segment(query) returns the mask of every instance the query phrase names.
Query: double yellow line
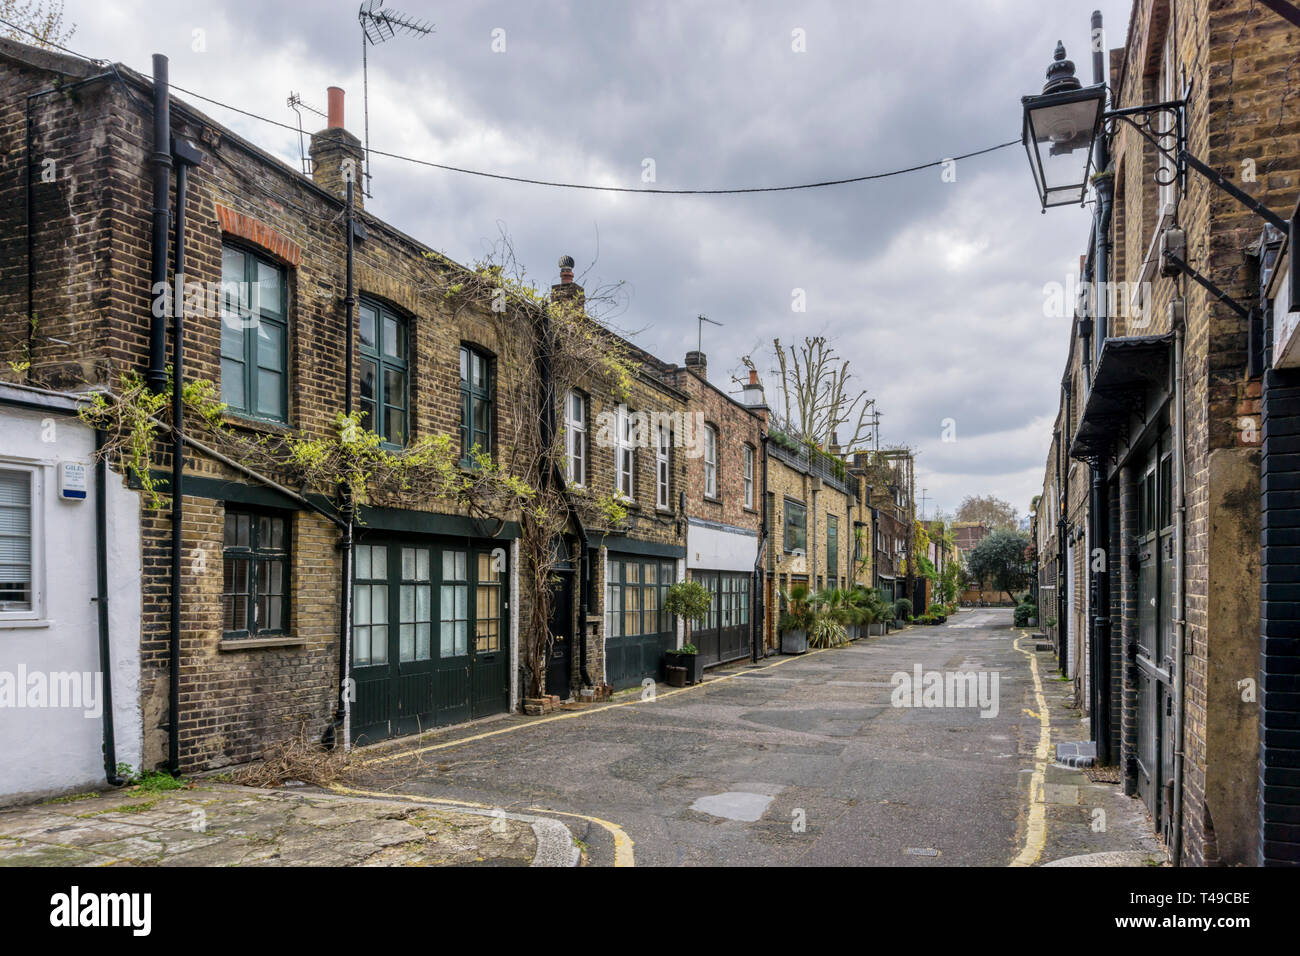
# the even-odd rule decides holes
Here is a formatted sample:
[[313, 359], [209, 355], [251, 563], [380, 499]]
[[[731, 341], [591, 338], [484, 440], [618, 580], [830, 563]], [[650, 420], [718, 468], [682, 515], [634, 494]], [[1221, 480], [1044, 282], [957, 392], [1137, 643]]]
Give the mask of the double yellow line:
[[[1045, 774], [1050, 752], [1050, 714], [1044, 693], [1037, 662], [1034, 652], [1024, 649], [1017, 640], [1014, 647], [1028, 658], [1033, 682], [1037, 713], [1025, 710], [1032, 716], [1037, 716], [1039, 721], [1039, 738], [1035, 754], [1035, 768], [1030, 782], [1029, 795], [1029, 808], [1024, 843], [1018, 854], [1009, 865], [1015, 867], [1034, 865], [1042, 855], [1046, 839], [1046, 806], [1044, 800]], [[1021, 631], [1022, 639], [1028, 636], [1028, 632]]]
[[[357, 762], [357, 766], [368, 767], [418, 756], [422, 754], [447, 750], [455, 747], [556, 721], [572, 719], [639, 704], [651, 704], [678, 695], [701, 690], [755, 672], [751, 669], [715, 678], [705, 683], [660, 693], [651, 698], [632, 697], [626, 700], [586, 709], [561, 713], [435, 744], [397, 751]], [[635, 865], [634, 842], [619, 825], [598, 817], [547, 808], [526, 808], [524, 812], [546, 815], [555, 815], [579, 819], [598, 825], [611, 834], [614, 844], [614, 867], [631, 867]], [[489, 810], [498, 808], [484, 804], [393, 792], [360, 790], [333, 784], [328, 788], [340, 794], [402, 800], [444, 806]], [[800, 658], [786, 657], [762, 666], [759, 670], [771, 669]], [[806, 658], [830, 649], [818, 649], [801, 656]]]

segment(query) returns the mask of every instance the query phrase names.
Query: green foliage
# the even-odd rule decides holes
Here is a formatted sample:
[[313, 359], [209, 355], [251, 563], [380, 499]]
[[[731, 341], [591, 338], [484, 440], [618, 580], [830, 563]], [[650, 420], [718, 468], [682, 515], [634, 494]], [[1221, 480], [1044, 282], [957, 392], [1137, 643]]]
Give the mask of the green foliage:
[[1037, 614], [1037, 606], [1031, 603], [1020, 603], [1014, 610], [1014, 618], [1013, 622], [1015, 627], [1024, 627], [1029, 626], [1029, 622], [1031, 618], [1036, 618]]
[[839, 621], [833, 614], [825, 613], [815, 615], [807, 632], [809, 647], [825, 648], [841, 646], [848, 643], [847, 631], [844, 624]]
[[913, 606], [911, 601], [906, 598], [900, 598], [894, 601], [892, 609], [895, 620], [905, 621], [911, 619], [913, 612]]
[[684, 643], [681, 647], [672, 653], [687, 655], [698, 655], [698, 649], [693, 643]]
[[993, 532], [976, 546], [967, 556], [967, 567], [972, 577], [982, 585], [987, 584], [1010, 595], [1013, 591], [1024, 587], [1028, 579], [1029, 567], [1024, 553], [1029, 544], [1027, 535], [1014, 531], [1004, 529]]
[[811, 601], [809, 588], [804, 584], [795, 584], [784, 596], [786, 606], [777, 619], [779, 631], [808, 631], [815, 621], [816, 613]]
[[704, 618], [710, 607], [712, 599], [709, 590], [697, 581], [687, 580], [674, 583], [669, 587], [663, 603], [663, 609], [676, 617], [697, 620]]

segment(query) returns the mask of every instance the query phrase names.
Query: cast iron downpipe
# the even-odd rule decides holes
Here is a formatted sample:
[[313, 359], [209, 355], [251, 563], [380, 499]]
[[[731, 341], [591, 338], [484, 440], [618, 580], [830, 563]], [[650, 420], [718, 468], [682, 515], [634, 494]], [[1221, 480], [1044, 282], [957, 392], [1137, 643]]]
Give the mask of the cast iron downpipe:
[[1173, 440], [1175, 495], [1175, 517], [1174, 622], [1175, 627], [1174, 734], [1171, 857], [1174, 866], [1181, 866], [1183, 794], [1185, 668], [1184, 661], [1186, 633], [1185, 542], [1186, 508], [1186, 465], [1183, 369], [1184, 327], [1180, 322], [1175, 328], [1173, 364], [1174, 388], [1174, 433]]
[[[1111, 764], [1110, 673], [1111, 666], [1109, 574], [1112, 557], [1109, 520], [1109, 497], [1104, 463], [1096, 462], [1091, 467], [1089, 547], [1102, 551], [1103, 562], [1101, 572], [1093, 571], [1092, 554], [1084, 554], [1092, 585], [1092, 643], [1094, 647], [1093, 697], [1094, 711], [1092, 724], [1099, 765]], [[1096, 138], [1094, 163], [1099, 176], [1094, 182], [1098, 200], [1094, 208], [1094, 259], [1092, 300], [1095, 323], [1093, 348], [1099, 354], [1109, 333], [1109, 232], [1113, 195], [1113, 180], [1110, 174], [1110, 157], [1107, 137], [1103, 135]], [[1102, 14], [1098, 11], [1091, 16], [1094, 84], [1106, 84], [1104, 43], [1097, 43], [1103, 24]]]
[[[188, 172], [191, 165], [198, 165], [202, 157], [189, 142], [180, 140], [169, 147], [175, 153], [177, 202], [175, 228], [175, 288], [171, 296], [163, 295], [163, 300], [171, 302], [173, 363], [172, 386], [172, 463], [170, 495], [171, 500], [170, 615], [168, 676], [169, 690], [169, 746], [168, 769], [174, 775], [179, 774], [179, 660], [181, 641], [181, 608], [182, 602], [184, 417], [183, 394], [184, 360], [183, 345], [184, 323], [183, 293], [186, 264], [186, 209]], [[154, 286], [155, 303], [158, 287]]]
[[[344, 751], [349, 745], [348, 717], [350, 712], [349, 664], [351, 628], [352, 565], [354, 541], [354, 522], [353, 503], [346, 487], [341, 484], [339, 489], [341, 521], [340, 551], [341, 555], [340, 587], [338, 695], [334, 719], [325, 732], [322, 743], [329, 749], [334, 749], [341, 735]], [[350, 417], [352, 410], [355, 303], [355, 237], [354, 176], [346, 180], [344, 228], [346, 253], [345, 276], [344, 319], [345, 336], [344, 414]]]
[[102, 696], [102, 728], [104, 769], [106, 781], [114, 787], [124, 786], [127, 781], [117, 773], [112, 695], [112, 665], [110, 636], [107, 540], [107, 466], [103, 451], [105, 436], [103, 430], [95, 429], [96, 449], [95, 481], [96, 485], [95, 515], [96, 537], [96, 575], [99, 653], [103, 683]]
[[753, 571], [753, 597], [751, 601], [751, 659], [754, 663], [766, 656], [765, 634], [760, 622], [764, 621], [766, 612], [763, 565], [769, 543], [769, 523], [767, 484], [768, 457], [766, 440], [760, 441], [762, 460], [762, 493], [760, 539]]
[[[166, 288], [168, 263], [168, 235], [170, 224], [169, 192], [172, 161], [169, 104], [168, 58], [161, 53], [152, 56], [153, 72], [153, 151], [150, 157], [152, 188], [151, 296], [156, 296]], [[156, 395], [162, 393], [166, 385], [166, 314], [158, 315], [159, 309], [152, 309], [149, 338], [149, 360], [145, 382]]]

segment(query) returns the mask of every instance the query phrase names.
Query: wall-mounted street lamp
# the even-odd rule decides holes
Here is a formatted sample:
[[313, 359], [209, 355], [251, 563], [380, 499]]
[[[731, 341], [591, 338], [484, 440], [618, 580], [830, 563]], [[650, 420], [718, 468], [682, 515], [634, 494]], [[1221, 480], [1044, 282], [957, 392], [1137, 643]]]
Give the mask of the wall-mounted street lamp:
[[1041, 94], [1022, 97], [1024, 115], [1023, 142], [1029, 158], [1042, 207], [1081, 204], [1087, 192], [1093, 145], [1105, 111], [1106, 92], [1104, 85], [1083, 87], [1076, 75], [1074, 63], [1067, 59], [1064, 45], [1058, 42], [1053, 62], [1047, 70], [1047, 81]]
[[[1023, 139], [1043, 211], [1050, 207], [1083, 203], [1086, 196], [1098, 136], [1113, 137], [1120, 123], [1126, 123], [1140, 134], [1164, 159], [1154, 176], [1162, 186], [1178, 181], [1182, 193], [1189, 168], [1195, 171], [1279, 230], [1290, 233], [1292, 249], [1300, 239], [1295, 228], [1187, 150], [1185, 120], [1186, 101], [1182, 99], [1107, 111], [1105, 83], [1083, 88], [1062, 43], [1058, 42], [1042, 94], [1022, 97]], [[1162, 254], [1168, 268], [1183, 272], [1241, 314], [1250, 312], [1195, 270], [1172, 249]], [[1300, 302], [1300, 270], [1291, 271], [1291, 303]]]

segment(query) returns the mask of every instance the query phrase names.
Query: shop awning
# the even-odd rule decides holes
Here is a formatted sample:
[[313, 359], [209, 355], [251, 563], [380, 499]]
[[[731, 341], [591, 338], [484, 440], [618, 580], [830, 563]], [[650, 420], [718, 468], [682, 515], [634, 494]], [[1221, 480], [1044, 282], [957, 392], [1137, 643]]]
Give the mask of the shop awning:
[[1173, 332], [1159, 335], [1108, 338], [1104, 343], [1096, 367], [1091, 389], [1086, 399], [1079, 425], [1069, 449], [1070, 457], [1077, 460], [1092, 461], [1108, 456], [1118, 438], [1126, 434], [1131, 415], [1140, 408], [1150, 387], [1167, 388]]

